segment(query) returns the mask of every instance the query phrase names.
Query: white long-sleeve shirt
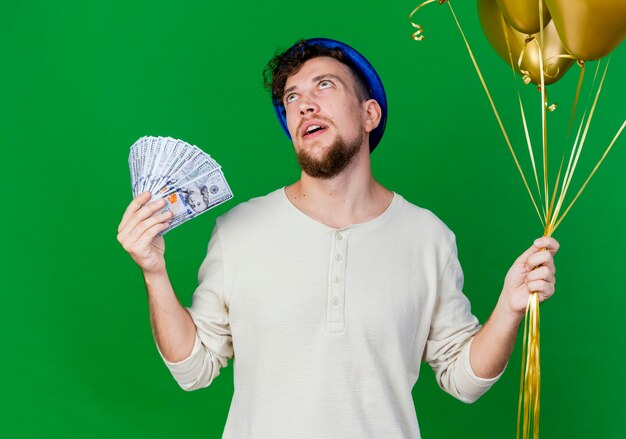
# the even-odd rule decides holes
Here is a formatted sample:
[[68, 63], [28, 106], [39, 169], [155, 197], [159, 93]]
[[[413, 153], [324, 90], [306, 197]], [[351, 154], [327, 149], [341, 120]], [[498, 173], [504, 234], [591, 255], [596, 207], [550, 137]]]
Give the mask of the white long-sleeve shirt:
[[430, 212], [415, 206], [396, 194], [386, 211], [371, 221], [336, 229], [317, 222], [296, 208], [281, 189], [241, 204], [217, 220], [199, 276], [199, 284], [189, 309], [198, 332], [191, 356], [178, 363], [165, 362], [183, 390], [207, 387], [234, 355], [234, 391], [223, 439], [420, 438], [411, 391], [418, 378], [421, 361], [427, 361], [434, 369], [440, 387], [462, 401], [473, 402], [499, 378], [481, 379], [472, 372], [468, 356], [472, 338], [480, 327], [462, 290], [463, 277], [457, 256], [454, 234]]

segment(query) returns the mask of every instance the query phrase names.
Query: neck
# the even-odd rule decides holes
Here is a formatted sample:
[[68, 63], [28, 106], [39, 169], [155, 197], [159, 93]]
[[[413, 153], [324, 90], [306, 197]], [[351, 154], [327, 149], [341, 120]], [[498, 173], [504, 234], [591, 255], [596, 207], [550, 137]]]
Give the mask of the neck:
[[361, 148], [359, 154], [351, 164], [337, 176], [329, 179], [312, 178], [303, 172], [300, 180], [284, 189], [291, 202], [300, 210], [312, 218], [331, 227], [341, 228], [354, 224], [365, 222], [375, 218], [384, 212], [391, 202], [393, 194], [377, 182], [372, 175], [368, 148]]

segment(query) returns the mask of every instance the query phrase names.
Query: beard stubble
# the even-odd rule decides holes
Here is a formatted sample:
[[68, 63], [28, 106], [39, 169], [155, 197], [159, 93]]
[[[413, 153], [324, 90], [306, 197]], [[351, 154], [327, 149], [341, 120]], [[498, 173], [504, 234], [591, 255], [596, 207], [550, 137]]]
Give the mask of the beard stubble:
[[363, 139], [363, 133], [352, 141], [347, 142], [339, 135], [330, 146], [326, 154], [319, 159], [312, 156], [304, 149], [300, 150], [296, 154], [298, 162], [303, 172], [313, 178], [328, 179], [334, 177], [342, 172], [356, 157], [360, 149]]

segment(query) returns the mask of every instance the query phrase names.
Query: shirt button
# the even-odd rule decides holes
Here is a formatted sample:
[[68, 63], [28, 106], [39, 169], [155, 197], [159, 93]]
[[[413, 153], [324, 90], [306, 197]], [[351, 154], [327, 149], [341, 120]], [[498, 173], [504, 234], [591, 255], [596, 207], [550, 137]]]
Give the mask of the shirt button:
[[333, 304], [336, 305], [340, 304], [338, 303], [340, 302], [338, 297], [335, 297], [333, 300]]
[[336, 254], [335, 258], [337, 261], [341, 261], [342, 260], [342, 256], [340, 254]]
[[337, 238], [338, 240], [342, 240], [343, 238], [344, 237], [340, 234], [337, 234]]
[[336, 283], [340, 283], [341, 282], [341, 278], [338, 276], [337, 275], [334, 279], [335, 284]]

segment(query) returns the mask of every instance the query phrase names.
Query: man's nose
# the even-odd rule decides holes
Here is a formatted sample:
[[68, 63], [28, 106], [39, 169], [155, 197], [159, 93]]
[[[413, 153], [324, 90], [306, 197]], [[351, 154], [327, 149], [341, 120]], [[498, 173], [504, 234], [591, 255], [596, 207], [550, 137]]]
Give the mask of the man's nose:
[[300, 115], [304, 116], [307, 114], [315, 113], [319, 112], [319, 106], [311, 97], [307, 95], [303, 95], [300, 99], [299, 105]]

